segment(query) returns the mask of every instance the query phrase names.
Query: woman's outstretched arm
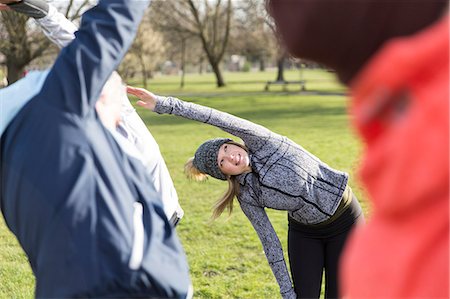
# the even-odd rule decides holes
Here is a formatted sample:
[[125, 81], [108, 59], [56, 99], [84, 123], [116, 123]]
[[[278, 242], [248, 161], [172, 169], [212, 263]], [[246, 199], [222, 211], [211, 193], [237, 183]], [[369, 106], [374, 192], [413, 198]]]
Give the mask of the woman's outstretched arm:
[[156, 95], [144, 89], [127, 86], [127, 92], [141, 99], [136, 104], [140, 106], [160, 114], [171, 114], [212, 125], [242, 139], [251, 151], [257, 151], [262, 147], [267, 145], [269, 141], [271, 142], [282, 137], [262, 126], [230, 114], [211, 108], [185, 101], [172, 97], [165, 97]]

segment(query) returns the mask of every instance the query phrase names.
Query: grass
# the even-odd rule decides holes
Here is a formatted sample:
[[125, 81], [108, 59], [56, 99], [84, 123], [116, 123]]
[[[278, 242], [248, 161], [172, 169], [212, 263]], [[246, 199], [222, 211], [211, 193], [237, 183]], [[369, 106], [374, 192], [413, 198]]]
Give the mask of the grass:
[[0, 242], [1, 246], [0, 255], [0, 298], [32, 298], [34, 294], [34, 277], [31, 272], [31, 269], [23, 252], [14, 236], [8, 231], [2, 217], [0, 223]]
[[[185, 179], [182, 171], [185, 160], [194, 154], [196, 147], [206, 139], [221, 136], [229, 136], [216, 128], [177, 117], [157, 114], [137, 109], [159, 144], [174, 181], [185, 215], [177, 229], [188, 258], [196, 298], [279, 298], [278, 286], [268, 265], [257, 235], [237, 205], [230, 218], [223, 216], [213, 224], [209, 223], [212, 203], [226, 190], [226, 184], [212, 179], [202, 183], [194, 183]], [[275, 79], [275, 73], [225, 73], [226, 88], [216, 89], [214, 77], [210, 74], [187, 76], [185, 88], [179, 89], [179, 77], [163, 77], [151, 79], [149, 87], [151, 91], [165, 95], [175, 95], [187, 100], [219, 109], [253, 121], [292, 139], [333, 167], [350, 173], [350, 183], [359, 199], [363, 198], [363, 192], [354, 178], [360, 150], [360, 145], [350, 129], [345, 96], [333, 94], [345, 92], [345, 88], [335, 82], [332, 73], [316, 70], [309, 70], [304, 73], [307, 83], [307, 89], [321, 92], [299, 93], [299, 87], [289, 85], [287, 93], [276, 85], [268, 92], [263, 92], [265, 81]], [[0, 255], [0, 298], [29, 298], [33, 296], [34, 280], [24, 254], [14, 238], [1, 222], [0, 233], [2, 248]], [[286, 245], [287, 221], [285, 212], [268, 210], [268, 214], [284, 246]], [[298, 80], [299, 72], [286, 72], [287, 80]], [[364, 210], [369, 210], [362, 200]]]

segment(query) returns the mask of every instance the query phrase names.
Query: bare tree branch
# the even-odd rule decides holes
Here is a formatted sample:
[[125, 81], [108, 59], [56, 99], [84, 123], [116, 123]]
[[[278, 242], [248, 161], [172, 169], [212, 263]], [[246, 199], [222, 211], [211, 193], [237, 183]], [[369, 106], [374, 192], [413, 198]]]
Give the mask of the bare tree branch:
[[73, 5], [73, 0], [70, 0], [68, 5], [67, 6], [66, 10], [64, 15], [65, 15], [66, 18], [69, 18], [69, 14], [71, 9]]
[[229, 37], [230, 31], [230, 24], [231, 20], [232, 8], [231, 0], [228, 0], [227, 6], [227, 10], [226, 23], [224, 40], [222, 44], [222, 48], [218, 55], [219, 60], [221, 60], [225, 52]]
[[37, 58], [38, 56], [39, 58], [50, 45], [50, 41], [46, 39], [47, 40], [42, 41], [42, 42], [37, 49], [35, 49], [33, 53], [30, 56], [30, 62]]
[[[44, 36], [41, 31], [37, 26], [31, 26], [27, 24], [29, 18], [22, 14], [17, 13], [13, 11], [1, 11], [0, 26], [0, 51], [4, 56], [4, 63], [7, 67], [7, 72], [8, 82], [12, 83], [19, 79], [27, 65], [33, 61], [45, 55], [48, 51], [50, 43]], [[69, 0], [60, 3], [66, 4], [65, 8], [59, 8], [66, 13], [69, 19], [78, 18], [83, 8], [90, 4], [90, 0], [79, 1]], [[75, 14], [70, 13], [76, 8]]]
[[224, 55], [229, 38], [232, 12], [231, 0], [226, 1], [220, 0], [211, 1], [211, 0], [179, 0], [175, 1], [155, 1], [152, 5], [153, 21], [157, 24], [159, 29], [169, 34], [177, 33], [180, 42], [190, 35], [195, 35], [201, 44], [205, 55], [210, 65], [216, 76], [218, 86], [225, 86], [219, 66]]
[[77, 19], [81, 17], [81, 10], [87, 6], [90, 2], [89, 0], [84, 0], [84, 1], [78, 8], [75, 12], [70, 18], [72, 20], [73, 20]]

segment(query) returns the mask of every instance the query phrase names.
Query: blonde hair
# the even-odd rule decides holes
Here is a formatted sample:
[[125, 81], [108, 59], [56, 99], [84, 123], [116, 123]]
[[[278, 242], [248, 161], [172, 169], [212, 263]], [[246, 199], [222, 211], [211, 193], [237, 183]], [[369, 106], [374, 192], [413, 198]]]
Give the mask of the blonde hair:
[[184, 172], [188, 179], [196, 181], [204, 181], [208, 178], [207, 174], [203, 173], [195, 167], [193, 163], [194, 157], [192, 157], [188, 159], [184, 166]]
[[227, 178], [228, 184], [228, 188], [224, 195], [217, 201], [216, 202], [213, 207], [213, 213], [210, 220], [214, 220], [218, 218], [223, 212], [226, 208], [228, 210], [228, 214], [231, 215], [233, 209], [233, 205], [234, 199], [238, 195], [239, 191], [239, 183], [236, 178], [235, 176], [231, 176]]

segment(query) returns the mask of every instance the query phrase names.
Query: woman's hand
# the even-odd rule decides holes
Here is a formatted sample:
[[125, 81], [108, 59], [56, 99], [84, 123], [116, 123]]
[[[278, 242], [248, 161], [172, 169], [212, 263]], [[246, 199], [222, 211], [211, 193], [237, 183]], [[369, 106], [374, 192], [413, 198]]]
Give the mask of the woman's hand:
[[142, 88], [138, 88], [130, 86], [127, 86], [127, 93], [137, 97], [141, 100], [137, 101], [137, 105], [148, 109], [153, 111], [155, 107], [156, 103], [156, 96], [152, 93], [147, 90]]

